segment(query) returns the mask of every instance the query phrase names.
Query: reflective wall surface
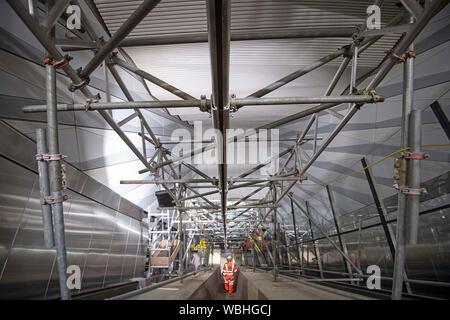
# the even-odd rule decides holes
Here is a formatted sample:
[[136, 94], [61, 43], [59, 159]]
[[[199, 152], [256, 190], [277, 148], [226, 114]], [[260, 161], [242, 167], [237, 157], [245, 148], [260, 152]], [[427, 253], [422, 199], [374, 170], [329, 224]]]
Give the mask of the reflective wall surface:
[[[46, 249], [44, 244], [37, 175], [12, 162], [0, 157], [0, 222], [0, 299], [24, 298], [29, 299], [46, 299], [58, 297], [59, 292], [54, 249]], [[144, 277], [144, 256], [143, 245], [146, 239], [142, 237], [140, 222], [85, 198], [73, 192], [66, 190], [70, 198], [64, 205], [68, 265], [77, 265], [81, 268], [82, 278], [81, 291], [127, 281], [135, 277]]]
[[[65, 227], [68, 265], [78, 265], [81, 271], [81, 288], [74, 293], [128, 281], [132, 278], [144, 276], [145, 250], [148, 235], [142, 232], [141, 213], [127, 201], [92, 179], [87, 179], [83, 174], [72, 167], [68, 175], [68, 185], [70, 189], [64, 191], [70, 198], [64, 204]], [[43, 237], [42, 216], [40, 206], [38, 176], [33, 169], [33, 164], [25, 162], [23, 157], [29, 153], [31, 160], [34, 152], [34, 144], [26, 145], [30, 140], [2, 125], [3, 133], [8, 133], [8, 143], [0, 144], [0, 221], [0, 299], [51, 299], [59, 296], [55, 249], [45, 249]], [[83, 197], [83, 190], [88, 189], [97, 194], [96, 198]], [[79, 183], [82, 178], [84, 183]]]

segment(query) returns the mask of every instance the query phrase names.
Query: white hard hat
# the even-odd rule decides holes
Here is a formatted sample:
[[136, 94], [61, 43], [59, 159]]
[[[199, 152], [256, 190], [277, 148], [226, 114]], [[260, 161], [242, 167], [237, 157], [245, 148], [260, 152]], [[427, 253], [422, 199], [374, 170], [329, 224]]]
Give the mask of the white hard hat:
[[232, 256], [230, 255], [228, 255], [227, 258], [227, 260], [232, 260]]

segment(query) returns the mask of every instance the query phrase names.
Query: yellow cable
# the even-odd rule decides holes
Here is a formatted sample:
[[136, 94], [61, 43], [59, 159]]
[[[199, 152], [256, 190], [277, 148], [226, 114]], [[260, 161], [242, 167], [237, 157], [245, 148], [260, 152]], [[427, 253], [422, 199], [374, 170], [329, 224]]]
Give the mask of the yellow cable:
[[[405, 151], [409, 149], [409, 147], [404, 147], [398, 149], [391, 153], [366, 166], [359, 170], [355, 170], [343, 175], [339, 176], [336, 178], [326, 183], [316, 183], [321, 186], [326, 187], [325, 186], [350, 176], [355, 175], [355, 174], [364, 172], [367, 169], [369, 169], [378, 164], [388, 159], [397, 154]], [[420, 146], [425, 148], [429, 147], [450, 147], [450, 144], [424, 144]]]

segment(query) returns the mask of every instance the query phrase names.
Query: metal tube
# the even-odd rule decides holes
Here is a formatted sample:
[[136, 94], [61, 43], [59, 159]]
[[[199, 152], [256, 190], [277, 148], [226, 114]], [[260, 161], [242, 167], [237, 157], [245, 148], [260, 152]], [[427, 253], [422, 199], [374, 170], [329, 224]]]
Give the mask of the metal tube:
[[257, 129], [270, 129], [275, 128], [288, 123], [308, 116], [334, 107], [340, 104], [338, 103], [327, 103], [323, 104], [317, 105], [305, 110], [301, 111], [297, 113], [278, 120], [262, 126]]
[[[40, 189], [41, 205], [43, 220], [44, 241], [47, 248], [51, 248], [54, 247], [54, 242], [53, 227], [51, 207], [49, 204], [45, 203], [45, 199], [50, 195], [48, 168], [47, 162], [43, 161], [38, 161], [39, 185]], [[36, 129], [36, 134], [37, 154], [46, 154], [47, 152], [46, 133], [45, 129], [38, 128], [40, 129]]]
[[200, 176], [204, 178], [205, 179], [214, 179], [212, 178], [200, 170], [190, 164], [183, 162], [181, 162], [182, 165], [196, 173]]
[[206, 4], [207, 10], [207, 17], [208, 37], [211, 65], [212, 93], [212, 100], [213, 106], [211, 111], [214, 128], [220, 131], [223, 138], [216, 147], [218, 154], [219, 163], [218, 167], [219, 177], [219, 188], [221, 196], [221, 204], [224, 232], [225, 249], [227, 248], [226, 221], [227, 199], [227, 153], [226, 132], [229, 127], [229, 108], [230, 104], [229, 87], [230, 46], [231, 6], [231, 0], [207, 0]]
[[[306, 115], [303, 111], [296, 114], [291, 115], [268, 124], [261, 127], [259, 127], [264, 129], [273, 128], [286, 124], [304, 117], [312, 113], [306, 113]], [[351, 60], [351, 56], [346, 56], [342, 61], [340, 66], [330, 84], [327, 90], [325, 95], [329, 95], [334, 89], [338, 81], [341, 77], [346, 68]], [[360, 43], [361, 46], [358, 53], [361, 53], [368, 48], [377, 41], [380, 37], [374, 37], [374, 38]], [[338, 104], [324, 104], [326, 105], [317, 106], [317, 112], [330, 109]], [[389, 23], [392, 24], [398, 23], [401, 19], [403, 15], [399, 14]], [[351, 46], [349, 50], [351, 54], [354, 46]], [[334, 115], [340, 118], [336, 112]], [[345, 89], [344, 93], [349, 91]]]
[[[288, 30], [278, 31], [274, 30], [259, 32], [247, 32], [231, 33], [231, 41], [271, 40], [280, 39], [291, 39], [314, 38], [339, 38], [344, 37], [351, 38], [355, 31], [355, 28], [335, 28], [331, 29], [317, 28], [319, 29], [307, 28], [309, 29], [293, 30]], [[184, 35], [174, 35], [156, 36], [132, 38], [125, 39], [120, 43], [120, 47], [124, 48], [129, 47], [149, 46], [158, 45], [178, 44], [203, 43], [208, 41], [208, 37], [207, 33], [192, 33]], [[66, 46], [62, 48], [65, 51], [74, 51], [81, 50], [83, 49], [71, 46]], [[87, 47], [82, 50], [92, 49], [92, 47]]]
[[139, 115], [135, 112], [133, 113], [128, 116], [117, 122], [118, 126], [120, 127], [124, 125], [138, 116]]
[[242, 178], [246, 177], [251, 174], [271, 163], [272, 161], [282, 157], [290, 152], [291, 152], [291, 148], [290, 148], [281, 152], [273, 157], [270, 158], [269, 161], [267, 161], [254, 167], [249, 170], [238, 176], [238, 178]]
[[[435, 0], [426, 8], [421, 16], [414, 25], [413, 27], [400, 42], [393, 52], [393, 54], [399, 56], [403, 54], [413, 42], [427, 24], [432, 17], [436, 14], [444, 7], [448, 4], [448, 0]], [[367, 87], [366, 90], [372, 90], [376, 88], [381, 82], [393, 67], [397, 63], [395, 59], [391, 58], [378, 72]]]
[[316, 69], [333, 60], [342, 55], [346, 52], [347, 48], [341, 48], [328, 55], [301, 69], [290, 74], [267, 86], [255, 92], [248, 96], [248, 98], [258, 98], [268, 94], [273, 91], [302, 76]]
[[104, 70], [103, 69], [104, 73], [105, 91], [106, 101], [108, 103], [112, 102], [111, 101], [110, 83], [109, 81], [109, 73], [107, 63], [105, 60], [103, 64]]
[[[277, 281], [278, 274], [277, 261], [278, 240], [277, 231], [277, 208], [273, 209], [272, 222], [273, 226], [272, 243], [273, 268], [273, 281]], [[274, 204], [277, 204], [277, 192], [276, 188], [274, 184], [272, 184], [272, 200]]]
[[[398, 193], [398, 199], [396, 233], [396, 247], [394, 265], [392, 289], [392, 300], [401, 300], [402, 296], [404, 279], [405, 249], [405, 231], [406, 209], [406, 195], [401, 190]], [[413, 60], [409, 57], [403, 65], [403, 93], [402, 116], [401, 139], [401, 146], [405, 148], [408, 146], [409, 118], [413, 104], [413, 96], [414, 92], [413, 85]], [[410, 49], [413, 49], [411, 45]], [[405, 186], [400, 186], [401, 188]]]
[[[420, 194], [408, 194], [407, 198], [405, 224], [405, 242], [409, 245], [416, 245], [418, 240]], [[409, 135], [408, 144], [411, 152], [420, 152], [420, 148], [422, 140], [421, 137], [421, 110], [413, 110], [409, 117]], [[421, 167], [420, 169], [421, 160], [410, 159], [408, 165], [408, 174], [407, 179], [408, 187], [413, 189], [420, 190], [421, 180]]]
[[320, 115], [316, 114], [314, 124], [314, 134], [315, 138], [313, 142], [313, 155], [316, 151], [317, 149], [317, 139], [316, 139], [318, 132], [319, 116]]
[[[184, 159], [192, 157], [195, 155], [200, 154], [204, 152], [212, 150], [216, 147], [214, 143], [200, 148], [196, 149], [192, 151], [188, 154], [175, 158], [173, 158], [169, 161], [164, 162], [159, 166], [165, 166], [171, 164], [171, 163], [180, 161]], [[249, 133], [249, 132], [230, 137], [227, 141], [230, 143], [234, 141], [238, 141], [247, 137], [249, 137], [257, 134], [257, 129]], [[248, 175], [269, 164], [271, 162], [266, 162], [255, 167], [249, 171], [244, 174]], [[279, 156], [272, 157], [270, 161], [272, 161], [281, 156], [291, 151], [288, 149], [279, 154]], [[144, 169], [139, 171], [139, 173], [144, 173], [148, 171]], [[307, 132], [304, 132], [303, 136], [305, 136]], [[242, 177], [245, 175], [241, 175], [238, 177]], [[307, 138], [308, 140], [311, 138]]]
[[[120, 88], [122, 90], [126, 97], [129, 101], [129, 103], [133, 103], [134, 99], [130, 92], [117, 71], [114, 67], [114, 66], [109, 65], [109, 69], [110, 71]], [[137, 114], [139, 118], [141, 123], [147, 131], [151, 138], [155, 147], [159, 147], [160, 145], [157, 138], [156, 137], [139, 109], [136, 108], [134, 109]], [[143, 156], [144, 160], [145, 159], [147, 158]]]
[[86, 79], [101, 63], [120, 43], [136, 26], [139, 22], [147, 16], [147, 14], [162, 0], [144, 0], [139, 6], [133, 13], [114, 34], [97, 52], [95, 55], [81, 71], [79, 75], [81, 79]]
[[140, 121], [141, 137], [142, 149], [142, 153], [145, 159], [147, 159], [146, 141], [145, 136], [145, 128], [142, 120]]
[[[242, 33], [244, 32], [232, 32], [230, 41], [268, 40], [275, 39], [317, 38], [328, 37], [351, 37], [354, 32], [354, 28], [312, 29], [273, 31], [253, 32], [253, 31]], [[154, 45], [177, 44], [200, 43], [209, 41], [207, 33], [193, 33], [195, 34], [178, 35], [156, 36], [138, 38], [124, 39], [120, 44], [121, 47], [150, 46]]]
[[339, 104], [344, 103], [370, 103], [383, 102], [384, 98], [376, 95], [372, 96], [358, 95], [343, 95], [339, 96], [334, 96], [312, 97], [287, 97], [259, 98], [248, 98], [236, 99], [236, 106], [251, 105], [279, 105], [302, 104], [327, 103], [335, 103]]
[[[403, 54], [403, 51], [413, 42], [415, 38], [425, 26], [428, 21], [448, 3], [444, 0], [436, 0], [426, 9], [419, 22], [415, 24], [413, 29], [409, 32], [395, 48], [395, 54], [399, 55]], [[318, 151], [312, 156], [299, 175], [302, 176], [332, 141], [336, 135], [340, 132], [362, 105], [358, 104], [354, 104], [347, 113], [335, 129], [331, 133], [326, 140], [320, 147]], [[394, 59], [391, 59], [387, 64], [383, 66], [365, 90], [368, 91], [375, 89], [395, 64]], [[303, 113], [299, 113], [279, 120], [262, 127], [263, 129], [272, 128], [284, 124], [299, 118], [298, 115]], [[287, 192], [293, 187], [295, 182], [288, 187]], [[287, 193], [283, 193], [280, 198], [281, 200]], [[323, 104], [316, 107], [324, 106]], [[329, 108], [335, 105], [330, 105]]]
[[388, 213], [383, 201], [380, 196], [377, 186], [372, 175], [371, 171], [368, 167], [367, 159], [364, 156], [361, 161], [372, 196], [374, 200], [375, 204], [386, 239], [391, 255], [392, 259], [395, 260], [395, 243], [394, 245], [395, 237], [393, 231], [387, 223]]
[[299, 176], [285, 176], [287, 177], [279, 176], [269, 176], [265, 178], [230, 178], [229, 181], [234, 182], [259, 182], [274, 181], [272, 182], [279, 181], [293, 181], [295, 182], [304, 180], [304, 178]]
[[267, 184], [256, 189], [247, 195], [243, 197], [237, 201], [232, 204], [235, 206], [236, 206], [242, 202], [245, 201], [251, 197], [259, 192], [266, 187], [267, 187]]
[[305, 173], [314, 162], [326, 148], [333, 140], [336, 135], [341, 131], [350, 120], [355, 113], [359, 110], [359, 106], [357, 105], [353, 105], [352, 107], [347, 113], [341, 121], [330, 134], [324, 142], [322, 143], [317, 151], [304, 166], [302, 171], [298, 174], [301, 176], [305, 174]]
[[[298, 181], [292, 181], [288, 186], [283, 192], [277, 199], [277, 204], [287, 195], [297, 182]], [[271, 210], [269, 210], [265, 215], [263, 219], [264, 220], [266, 219], [268, 215], [273, 211]], [[261, 224], [262, 221], [260, 221], [257, 225]]]
[[129, 71], [134, 73], [142, 77], [147, 80], [164, 89], [185, 100], [198, 100], [190, 95], [177, 88], [158, 78], [120, 59], [116, 57], [112, 57], [112, 62], [124, 68]]
[[329, 96], [333, 91], [341, 78], [347, 67], [351, 59], [349, 56], [345, 56], [342, 61], [338, 69], [334, 75], [331, 82], [330, 83], [325, 92], [325, 96]]
[[[179, 242], [180, 247], [178, 255], [179, 263], [179, 270], [180, 282], [183, 283], [184, 266], [183, 261], [183, 249], [184, 239], [183, 222], [182, 224], [184, 210], [180, 209], [179, 212], [179, 225], [178, 223], [179, 230], [178, 235], [179, 233]], [[186, 248], [186, 253], [188, 252]], [[184, 205], [184, 203], [181, 204]]]
[[284, 162], [280, 169], [278, 171], [277, 175], [279, 175], [283, 174], [283, 170], [284, 172], [287, 165], [288, 167], [288, 165], [291, 160], [295, 155], [295, 151], [294, 148], [290, 148], [292, 149], [287, 149], [291, 151], [290, 152], [288, 157]]
[[55, 3], [48, 14], [45, 21], [45, 27], [46, 29], [50, 29], [54, 27], [54, 26], [58, 21], [58, 20], [69, 4], [71, 0], [57, 0], [59, 1], [55, 1]]
[[[305, 201], [306, 212], [309, 225], [311, 238], [313, 241], [313, 246], [314, 254], [316, 258], [321, 278], [324, 278], [322, 264], [320, 253], [319, 242], [316, 240], [314, 240], [314, 234], [312, 226], [311, 215], [308, 201]], [[292, 197], [294, 196], [291, 196], [291, 200], [293, 200]], [[296, 205], [299, 206], [299, 204]], [[309, 249], [308, 252], [309, 254]]]
[[298, 239], [297, 229], [296, 222], [294, 206], [292, 198], [290, 198], [291, 210], [292, 217], [294, 230], [295, 243], [296, 247], [296, 252], [298, 260], [298, 263], [300, 263], [301, 270], [303, 267], [303, 259], [301, 255]]
[[350, 83], [349, 94], [353, 94], [356, 89], [356, 85], [357, 69], [358, 51], [359, 47], [358, 46], [354, 46], [354, 51], [352, 57], [352, 63], [351, 70]]
[[38, 0], [28, 0], [28, 6], [29, 14], [36, 19], [38, 18], [38, 13], [36, 1]]
[[[61, 165], [60, 160], [49, 161], [48, 167], [49, 181], [49, 188], [51, 197], [57, 201], [51, 205], [53, 222], [54, 236], [54, 240], [56, 248], [56, 254], [57, 266], [60, 294], [62, 300], [69, 300], [71, 295], [66, 283], [67, 281], [67, 257], [65, 241], [64, 218], [62, 199], [62, 188]], [[47, 111], [47, 137], [48, 151], [50, 155], [59, 155], [58, 123], [56, 106], [57, 102], [56, 81], [56, 69], [52, 66], [46, 65], [46, 89]], [[52, 2], [47, 2], [47, 10], [49, 10], [53, 4]], [[54, 36], [54, 30], [51, 30], [49, 39], [51, 40]]]
[[[346, 56], [341, 63], [338, 69], [334, 75], [332, 80], [327, 88], [325, 92], [325, 96], [329, 96], [332, 92], [336, 86], [343, 74], [350, 61], [350, 57]], [[315, 121], [317, 126], [318, 124], [318, 120], [319, 114], [315, 112], [308, 122], [305, 129], [297, 140], [296, 145], [300, 143], [305, 139], [306, 135]], [[314, 153], [315, 153], [317, 146], [316, 141], [315, 142], [315, 146], [313, 154]], [[316, 139], [317, 141], [317, 137], [315, 133], [315, 141]], [[269, 124], [273, 126], [274, 123]], [[327, 110], [329, 109], [324, 109]], [[277, 123], [276, 126], [278, 125]], [[300, 159], [301, 161], [301, 156]]]
[[[103, 102], [93, 103], [89, 105], [85, 104], [78, 103], [74, 104], [58, 104], [57, 109], [59, 111], [69, 111], [104, 110], [139, 109], [162, 108], [175, 108], [198, 107], [200, 106], [200, 101], [198, 100], [189, 101], [185, 100], [178, 100], [156, 101], [143, 101], [141, 102], [132, 100], [127, 102]], [[45, 112], [43, 106], [38, 105], [36, 106], [29, 106], [22, 108], [23, 112], [27, 113], [36, 112]]]
[[[13, 0], [7, 0], [8, 3], [14, 10], [30, 30], [48, 52], [50, 56], [56, 60], [60, 60], [64, 59], [61, 53], [55, 48], [53, 41], [40, 26], [37, 25], [35, 20], [28, 13], [24, 8], [19, 1]], [[64, 70], [72, 80], [78, 78], [77, 72], [69, 66], [63, 68]]]
[[[183, 179], [161, 180], [120, 180], [120, 184], [165, 184], [176, 183], [180, 184], [193, 183], [210, 183], [216, 186], [217, 182], [217, 179]], [[269, 176], [262, 178], [227, 178], [228, 182], [232, 185], [233, 183], [240, 182], [245, 182], [256, 183], [272, 181], [301, 181], [305, 179], [301, 177], [291, 176], [282, 177], [276, 176]]]
[[210, 180], [202, 179], [173, 179], [171, 180], [120, 180], [120, 184], [167, 184], [176, 183], [180, 184], [189, 183], [211, 183], [213, 184], [217, 181], [214, 179]]
[[361, 270], [355, 265], [344, 251], [342, 251], [340, 247], [334, 243], [328, 235], [323, 231], [321, 227], [312, 220], [311, 215], [304, 211], [301, 207], [299, 203], [292, 197], [293, 200], [296, 205], [300, 210], [319, 231], [319, 232], [323, 234], [327, 239], [343, 257], [358, 273], [359, 274], [363, 274]]
[[[345, 243], [341, 236], [340, 225], [339, 217], [337, 213], [337, 208], [335, 207], [334, 198], [331, 189], [330, 185], [326, 185], [326, 189], [330, 205], [330, 207], [338, 239], [340, 248], [345, 254], [346, 255], [348, 255], [347, 248]], [[347, 262], [345, 257], [343, 257], [344, 271], [347, 267], [348, 272], [350, 273], [352, 272], [351, 267]]]
[[[99, 40], [102, 41], [99, 38], [96, 33], [95, 30], [92, 25], [90, 20], [86, 17], [88, 16], [86, 15], [81, 14], [81, 23], [82, 29], [84, 29], [91, 40], [95, 42], [95, 44], [97, 44]], [[72, 3], [80, 7], [81, 9], [80, 1], [78, 0], [73, 0]]]
[[111, 116], [106, 111], [102, 110], [103, 111], [99, 111], [99, 112], [105, 120], [116, 132], [122, 139], [136, 156], [144, 165], [147, 169], [153, 171], [153, 169], [145, 158], [139, 151], [136, 147], [127, 136], [120, 128]]
[[358, 233], [357, 252], [357, 265], [361, 270], [361, 264], [362, 248], [361, 244], [362, 232], [362, 217], [360, 214], [358, 217]]
[[[188, 207], [161, 207], [157, 209], [160, 210], [165, 210], [169, 209], [180, 210], [216, 210], [220, 209], [219, 206], [192, 206]], [[226, 207], [231, 210], [244, 209], [263, 209], [268, 208], [273, 209], [278, 207], [274, 205], [245, 205], [235, 206], [229, 205], [231, 206]]]
[[[11, 6], [20, 18], [42, 45], [55, 60], [60, 60], [64, 59], [60, 52], [57, 50], [52, 41], [42, 29], [36, 24], [34, 20], [23, 7], [20, 2], [13, 0], [7, 0], [9, 5]], [[133, 144], [131, 141], [116, 123], [112, 117], [105, 110], [99, 110], [99, 113], [103, 118], [121, 138], [138, 158], [143, 163], [148, 170], [152, 169], [140, 152]], [[82, 81], [75, 70], [70, 65], [66, 65], [63, 69], [64, 71], [74, 83], [81, 83]], [[80, 90], [86, 98], [94, 99], [93, 95], [87, 87], [82, 87]]]

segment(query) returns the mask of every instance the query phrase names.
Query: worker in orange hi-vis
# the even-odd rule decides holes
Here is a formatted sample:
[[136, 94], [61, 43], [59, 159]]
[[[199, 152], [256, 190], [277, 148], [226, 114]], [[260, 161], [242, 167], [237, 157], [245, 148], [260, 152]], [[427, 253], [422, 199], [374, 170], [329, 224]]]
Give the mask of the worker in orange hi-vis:
[[224, 264], [222, 273], [224, 281], [224, 287], [228, 294], [232, 294], [234, 290], [234, 286], [236, 274], [238, 270], [233, 261], [231, 256], [227, 256], [227, 262]]

